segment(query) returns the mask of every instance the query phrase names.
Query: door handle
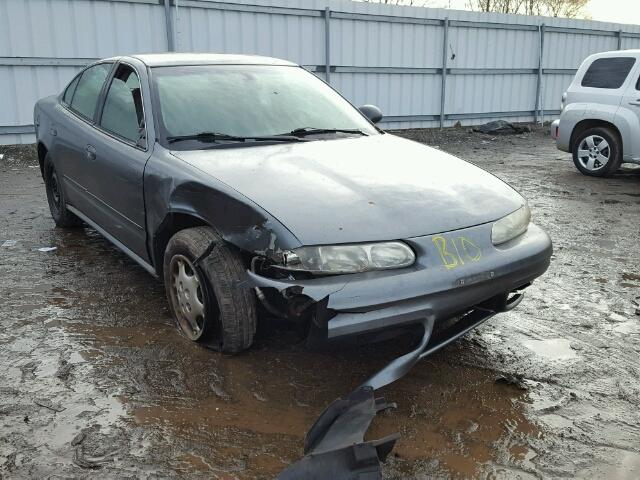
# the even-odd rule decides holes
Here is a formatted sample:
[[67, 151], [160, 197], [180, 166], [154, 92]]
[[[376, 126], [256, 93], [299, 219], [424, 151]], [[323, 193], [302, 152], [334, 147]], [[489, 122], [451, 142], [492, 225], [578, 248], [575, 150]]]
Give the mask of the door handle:
[[639, 99], [635, 101], [630, 101], [629, 104], [631, 105], [640, 106], [640, 99]]
[[91, 145], [87, 145], [86, 150], [86, 155], [87, 159], [92, 161], [96, 159], [96, 148]]

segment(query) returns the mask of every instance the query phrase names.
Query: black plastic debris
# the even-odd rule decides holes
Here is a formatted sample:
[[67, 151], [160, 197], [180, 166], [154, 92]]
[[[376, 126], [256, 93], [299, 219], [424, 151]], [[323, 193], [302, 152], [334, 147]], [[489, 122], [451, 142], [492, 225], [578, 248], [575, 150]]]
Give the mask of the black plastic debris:
[[424, 335], [413, 350], [395, 359], [368, 379], [345, 399], [339, 399], [330, 404], [318, 418], [306, 435], [304, 451], [304, 457], [281, 472], [276, 479], [281, 480], [306, 479], [311, 480], [329, 479], [334, 480], [377, 480], [382, 478], [381, 465], [392, 450], [400, 434], [394, 434], [375, 441], [364, 442], [364, 436], [372, 421], [378, 412], [395, 407], [395, 404], [388, 403], [382, 398], [375, 398], [374, 392], [404, 376], [420, 360], [440, 349], [479, 325], [500, 311], [506, 311], [517, 305], [522, 297], [521, 293], [509, 299], [505, 296], [504, 301], [476, 308], [459, 317], [453, 325], [434, 334], [435, 319], [431, 316], [427, 316], [422, 323]]
[[415, 349], [406, 354], [399, 357], [388, 364], [381, 370], [364, 382], [362, 386], [368, 386], [377, 389], [381, 388], [401, 378], [410, 371], [413, 366], [422, 358], [425, 350], [430, 342], [433, 331], [434, 321], [433, 317], [423, 320], [423, 336], [420, 342]]
[[503, 120], [499, 120], [495, 121], [492, 121], [479, 126], [474, 127], [473, 131], [486, 134], [518, 134], [531, 132], [530, 127], [526, 126], [519, 126]]
[[394, 434], [378, 440], [364, 442], [365, 434], [377, 413], [397, 406], [389, 403], [382, 398], [375, 398], [373, 388], [369, 386], [361, 386], [346, 398], [337, 400], [330, 404], [318, 418], [307, 434], [305, 442], [304, 457], [284, 470], [277, 478], [281, 480], [306, 479], [310, 480], [330, 479], [334, 480], [343, 479], [373, 480], [382, 478], [380, 465], [392, 450], [400, 434]]

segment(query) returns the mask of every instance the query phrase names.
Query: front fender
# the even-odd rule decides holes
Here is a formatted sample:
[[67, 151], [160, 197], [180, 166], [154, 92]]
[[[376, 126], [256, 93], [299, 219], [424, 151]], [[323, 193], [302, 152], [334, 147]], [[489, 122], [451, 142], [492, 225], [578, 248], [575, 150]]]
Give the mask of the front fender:
[[269, 256], [276, 255], [283, 251], [301, 246], [300, 241], [283, 225], [275, 218], [255, 203], [227, 185], [213, 177], [180, 160], [161, 147], [157, 146], [147, 165], [144, 176], [145, 199], [149, 248], [150, 252], [154, 252], [155, 237], [165, 224], [168, 217], [177, 213], [197, 218], [214, 229], [220, 237], [229, 243], [244, 251]]

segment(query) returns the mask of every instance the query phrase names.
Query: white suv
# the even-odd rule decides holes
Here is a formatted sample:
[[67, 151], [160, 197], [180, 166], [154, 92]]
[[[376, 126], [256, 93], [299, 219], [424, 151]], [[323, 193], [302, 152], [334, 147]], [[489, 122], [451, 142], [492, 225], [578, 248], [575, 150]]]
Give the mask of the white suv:
[[563, 94], [561, 118], [551, 124], [551, 135], [556, 141], [558, 149], [572, 153], [574, 162], [579, 171], [586, 175], [604, 176], [615, 172], [623, 162], [640, 163], [640, 50], [625, 50], [594, 54], [584, 60], [567, 91]]

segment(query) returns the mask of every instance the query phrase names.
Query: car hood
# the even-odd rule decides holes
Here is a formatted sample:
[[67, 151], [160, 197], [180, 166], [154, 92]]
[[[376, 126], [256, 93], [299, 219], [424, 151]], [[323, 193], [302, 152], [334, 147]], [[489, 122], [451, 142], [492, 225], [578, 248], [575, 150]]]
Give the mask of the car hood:
[[345, 138], [273, 145], [172, 152], [177, 157], [235, 189], [275, 217], [305, 245], [402, 239], [455, 230], [496, 220], [514, 211], [524, 204], [524, 199], [508, 185], [480, 168], [436, 149], [388, 134], [365, 137]]

